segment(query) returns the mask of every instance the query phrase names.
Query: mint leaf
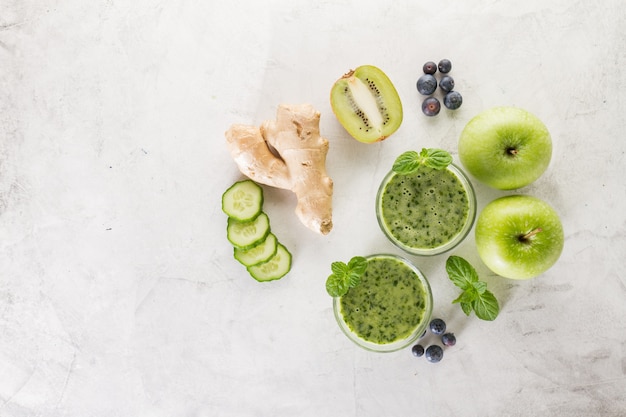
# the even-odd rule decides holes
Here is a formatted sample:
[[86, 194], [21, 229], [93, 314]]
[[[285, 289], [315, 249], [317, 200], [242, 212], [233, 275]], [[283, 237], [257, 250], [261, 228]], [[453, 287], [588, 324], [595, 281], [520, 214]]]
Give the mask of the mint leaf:
[[465, 302], [461, 302], [460, 306], [461, 306], [462, 311], [468, 316], [469, 316], [472, 310], [472, 304], [470, 303]]
[[422, 165], [435, 169], [440, 170], [444, 169], [452, 162], [452, 158], [450, 154], [444, 150], [432, 148], [423, 148], [420, 153], [413, 151], [407, 151], [400, 155], [395, 161], [392, 168], [393, 171], [401, 175], [411, 175], [417, 172]]
[[427, 149], [423, 149], [420, 155], [422, 156], [424, 165], [437, 170], [441, 170], [446, 168], [452, 161], [451, 155], [447, 152], [440, 149], [431, 148]]
[[395, 161], [392, 168], [394, 172], [403, 175], [410, 175], [416, 172], [419, 168], [421, 161], [421, 157], [417, 152], [413, 151], [407, 151], [400, 155]]
[[364, 273], [367, 267], [367, 261], [365, 257], [354, 256], [349, 262], [347, 266], [347, 279], [349, 287], [351, 288], [356, 286], [360, 283], [362, 274]]
[[348, 285], [349, 289], [350, 288], [357, 286], [361, 281], [361, 275], [363, 274], [360, 274], [354, 271], [351, 271], [351, 272], [347, 274], [347, 278], [346, 281]]
[[342, 262], [333, 262], [331, 265], [331, 269], [332, 273], [338, 276], [342, 276], [346, 273], [348, 268], [346, 264]]
[[494, 295], [490, 291], [486, 290], [482, 295], [472, 302], [472, 307], [477, 317], [483, 320], [492, 321], [496, 318], [499, 312], [499, 305], [497, 300]]
[[478, 294], [480, 295], [484, 294], [487, 290], [487, 285], [485, 282], [481, 281], [475, 281], [477, 282], [472, 282], [472, 285]]
[[349, 288], [346, 281], [343, 280], [339, 275], [331, 274], [326, 281], [326, 287], [327, 293], [333, 297], [340, 297], [347, 293]]
[[450, 256], [446, 262], [446, 270], [450, 279], [455, 285], [463, 290], [474, 287], [471, 284], [479, 280], [477, 273], [470, 263], [463, 258], [458, 256]]
[[460, 294], [452, 303], [470, 304], [477, 298], [479, 294], [477, 292], [469, 290], [470, 291], [465, 291]]
[[495, 319], [499, 313], [499, 305], [495, 296], [487, 288], [487, 283], [480, 280], [476, 271], [472, 265], [463, 258], [456, 256], [450, 256], [446, 262], [446, 270], [451, 281], [463, 291], [452, 303], [459, 303], [463, 311], [467, 316], [473, 310], [479, 319], [491, 321]]
[[349, 262], [347, 266], [349, 270], [359, 274], [360, 275], [364, 273], [367, 267], [367, 259], [363, 257], [358, 256], [354, 256]]
[[331, 268], [332, 274], [326, 279], [326, 289], [329, 295], [333, 297], [340, 297], [346, 294], [349, 289], [358, 285], [361, 281], [361, 277], [367, 268], [367, 259], [363, 257], [355, 256], [347, 264], [339, 261], [331, 263]]

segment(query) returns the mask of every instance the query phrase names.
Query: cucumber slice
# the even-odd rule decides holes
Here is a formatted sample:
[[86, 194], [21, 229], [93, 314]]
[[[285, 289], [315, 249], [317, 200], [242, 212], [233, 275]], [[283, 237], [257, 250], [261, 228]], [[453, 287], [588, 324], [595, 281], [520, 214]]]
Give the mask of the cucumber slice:
[[277, 249], [276, 254], [267, 261], [259, 264], [247, 267], [247, 269], [251, 276], [256, 280], [262, 282], [270, 281], [280, 279], [290, 271], [292, 258], [291, 254], [281, 243], [277, 243]]
[[263, 242], [270, 233], [269, 217], [262, 211], [254, 220], [245, 222], [238, 221], [232, 217], [228, 217], [227, 232], [227, 237], [233, 246], [240, 249], [247, 250]]
[[244, 180], [235, 183], [222, 194], [222, 210], [230, 217], [242, 222], [253, 220], [261, 213], [263, 202], [263, 190], [258, 184], [251, 180]]
[[269, 260], [277, 251], [277, 238], [270, 232], [264, 241], [248, 250], [244, 250], [237, 248], [234, 249], [234, 255], [235, 259], [245, 266], [252, 266]]

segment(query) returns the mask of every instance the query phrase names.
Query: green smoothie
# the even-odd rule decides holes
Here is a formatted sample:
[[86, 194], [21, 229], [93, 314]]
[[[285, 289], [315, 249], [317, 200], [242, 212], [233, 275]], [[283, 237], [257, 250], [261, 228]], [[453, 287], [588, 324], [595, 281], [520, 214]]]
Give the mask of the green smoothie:
[[454, 167], [440, 170], [423, 167], [416, 173], [411, 175], [390, 174], [383, 183], [379, 192], [377, 209], [381, 226], [390, 239], [404, 248], [427, 251], [446, 246], [456, 239], [461, 240], [469, 230], [473, 221], [475, 206], [472, 195], [468, 194], [469, 182], [463, 181]]
[[415, 270], [395, 256], [387, 255], [369, 257], [367, 269], [362, 277], [359, 285], [350, 289], [340, 300], [340, 312], [345, 323], [350, 330], [360, 338], [375, 344], [388, 344], [405, 339], [413, 334], [418, 326], [430, 315], [431, 304], [430, 289], [425, 286]]

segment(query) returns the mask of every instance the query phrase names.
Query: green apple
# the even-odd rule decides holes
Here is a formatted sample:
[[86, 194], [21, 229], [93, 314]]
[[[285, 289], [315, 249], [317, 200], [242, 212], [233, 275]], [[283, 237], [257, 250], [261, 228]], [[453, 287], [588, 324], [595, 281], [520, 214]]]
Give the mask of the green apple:
[[564, 235], [562, 225], [558, 214], [549, 204], [538, 198], [524, 195], [510, 195], [493, 200], [482, 210], [478, 218], [475, 231], [476, 246], [481, 259], [488, 268], [500, 276], [513, 279], [528, 279], [538, 276], [554, 265], [560, 256], [564, 245]]
[[472, 176], [489, 186], [497, 189], [508, 190], [520, 188], [530, 184], [540, 177], [548, 167], [552, 152], [552, 142], [551, 137], [545, 125], [537, 117], [525, 110], [514, 107], [494, 107], [482, 112], [470, 120], [464, 128], [460, 136], [458, 150], [460, 159], [463, 165]]

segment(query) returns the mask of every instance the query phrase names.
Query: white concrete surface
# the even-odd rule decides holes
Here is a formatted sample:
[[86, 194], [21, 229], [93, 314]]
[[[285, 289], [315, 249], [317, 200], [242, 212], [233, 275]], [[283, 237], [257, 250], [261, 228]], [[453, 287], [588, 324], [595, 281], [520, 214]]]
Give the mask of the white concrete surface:
[[[626, 128], [626, 11], [622, 1], [479, 1], [239, 1], [1, 0], [0, 5], [0, 417], [219, 416], [623, 416], [626, 409], [626, 169], [624, 132]], [[429, 277], [435, 295], [435, 315], [445, 318], [459, 341], [437, 365], [413, 357], [408, 349], [389, 354], [369, 353], [350, 342], [338, 329], [324, 285], [332, 261], [378, 252], [402, 253], [385, 240], [376, 223], [373, 203], [378, 184], [399, 152], [439, 146], [457, 157], [456, 144], [464, 124], [479, 111], [495, 105], [516, 105], [532, 111], [546, 123], [554, 139], [554, 156], [548, 171], [535, 184], [515, 192], [543, 197], [561, 213], [567, 241], [559, 263], [535, 280], [520, 282], [495, 277], [480, 261], [471, 237], [453, 252], [473, 262], [502, 304], [500, 316], [492, 323], [465, 316], [452, 301], [458, 293], [444, 273], [445, 255], [427, 259], [409, 256]], [[277, 104], [310, 102], [322, 113], [321, 133], [331, 141], [327, 168], [335, 183], [333, 232], [323, 238], [303, 228], [293, 213], [295, 198], [288, 192], [265, 187], [266, 208], [277, 236], [294, 253], [293, 271], [280, 281], [259, 285], [234, 261], [225, 234], [226, 216], [220, 211], [220, 194], [240, 176], [225, 147], [224, 132], [232, 123], [258, 124], [273, 117]], [[383, 143], [365, 146], [349, 138], [331, 113], [328, 95], [335, 78], [360, 64], [376, 64], [390, 76], [404, 101], [405, 119], [399, 131]], [[415, 84], [425, 60], [452, 59], [457, 89], [465, 96], [462, 109], [430, 119], [422, 116]], [[498, 196], [513, 193], [493, 191], [475, 182], [480, 208]]]

